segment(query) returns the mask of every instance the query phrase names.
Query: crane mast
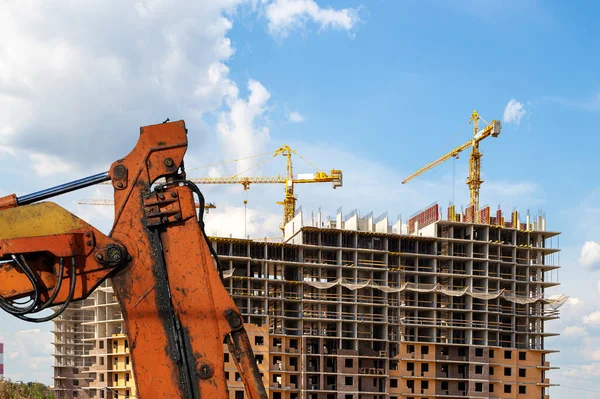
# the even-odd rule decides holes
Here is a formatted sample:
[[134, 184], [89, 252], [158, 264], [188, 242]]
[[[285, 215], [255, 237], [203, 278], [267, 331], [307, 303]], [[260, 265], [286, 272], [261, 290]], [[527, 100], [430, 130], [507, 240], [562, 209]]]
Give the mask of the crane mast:
[[480, 173], [481, 163], [481, 158], [482, 154], [479, 150], [479, 142], [476, 138], [478, 131], [478, 124], [480, 116], [476, 110], [474, 110], [470, 118], [470, 122], [473, 122], [474, 130], [472, 142], [472, 149], [469, 161], [469, 175], [467, 181], [467, 185], [469, 186], [470, 196], [470, 205], [474, 207], [475, 211], [479, 209], [479, 193], [482, 182]]
[[286, 163], [286, 178], [284, 192], [286, 193], [283, 201], [276, 203], [283, 206], [283, 219], [281, 227], [283, 231], [286, 223], [290, 221], [294, 217], [296, 200], [297, 199], [294, 192], [293, 167], [291, 157], [292, 153], [296, 155], [296, 151], [292, 150], [286, 143], [284, 146], [279, 148], [273, 156], [282, 155], [287, 158]]

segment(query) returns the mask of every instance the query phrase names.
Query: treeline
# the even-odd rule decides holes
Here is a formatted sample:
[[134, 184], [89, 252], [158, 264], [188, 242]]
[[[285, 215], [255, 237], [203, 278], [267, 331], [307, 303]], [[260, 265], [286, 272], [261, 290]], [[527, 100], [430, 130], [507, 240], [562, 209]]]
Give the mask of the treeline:
[[49, 387], [37, 382], [29, 382], [25, 383], [21, 382], [13, 382], [7, 379], [1, 378], [0, 381], [0, 399], [54, 399], [54, 396]]

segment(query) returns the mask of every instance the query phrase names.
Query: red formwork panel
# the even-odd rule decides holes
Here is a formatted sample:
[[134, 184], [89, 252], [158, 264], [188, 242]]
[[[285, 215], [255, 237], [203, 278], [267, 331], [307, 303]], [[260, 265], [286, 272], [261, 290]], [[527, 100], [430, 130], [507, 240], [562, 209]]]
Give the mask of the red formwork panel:
[[464, 212], [464, 219], [463, 221], [467, 223], [471, 223], [474, 222], [475, 217], [475, 208], [472, 204], [472, 206], [467, 207]]
[[488, 205], [487, 207], [480, 209], [477, 213], [475, 223], [484, 224], [489, 224], [490, 222], [490, 208]]
[[439, 209], [438, 204], [434, 204], [408, 219], [407, 226], [408, 234], [411, 234], [415, 232], [416, 223], [418, 222], [419, 229], [429, 225], [437, 221], [439, 217]]

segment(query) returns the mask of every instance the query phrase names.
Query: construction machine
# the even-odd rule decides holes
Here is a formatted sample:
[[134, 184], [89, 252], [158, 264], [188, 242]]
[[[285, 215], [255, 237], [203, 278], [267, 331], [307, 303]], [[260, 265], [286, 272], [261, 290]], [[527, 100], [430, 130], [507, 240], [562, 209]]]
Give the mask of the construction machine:
[[[137, 145], [128, 155], [112, 164], [109, 171], [28, 195], [0, 197], [0, 308], [22, 320], [36, 322], [48, 321], [60, 314], [71, 302], [84, 299], [107, 278], [111, 280], [123, 314], [137, 388], [137, 397], [141, 399], [162, 398], [228, 398], [224, 366], [223, 343], [227, 344], [250, 399], [267, 398], [240, 312], [223, 285], [221, 267], [216, 253], [209, 244], [202, 219], [205, 201], [199, 188], [185, 177], [184, 158], [188, 144], [184, 120], [142, 127]], [[114, 189], [114, 223], [110, 234], [106, 235], [55, 203], [43, 200], [109, 180]], [[194, 196], [201, 206], [197, 213]]]

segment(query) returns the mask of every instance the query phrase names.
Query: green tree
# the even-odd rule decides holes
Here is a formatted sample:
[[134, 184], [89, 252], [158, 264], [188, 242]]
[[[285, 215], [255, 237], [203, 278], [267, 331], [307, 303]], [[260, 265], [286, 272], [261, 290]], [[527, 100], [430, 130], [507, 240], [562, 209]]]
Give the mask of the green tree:
[[0, 399], [55, 399], [49, 387], [37, 382], [13, 382], [8, 379], [0, 378]]

